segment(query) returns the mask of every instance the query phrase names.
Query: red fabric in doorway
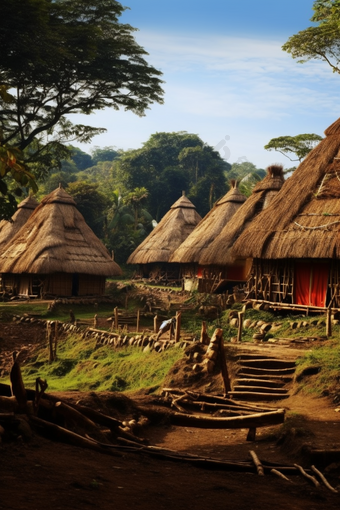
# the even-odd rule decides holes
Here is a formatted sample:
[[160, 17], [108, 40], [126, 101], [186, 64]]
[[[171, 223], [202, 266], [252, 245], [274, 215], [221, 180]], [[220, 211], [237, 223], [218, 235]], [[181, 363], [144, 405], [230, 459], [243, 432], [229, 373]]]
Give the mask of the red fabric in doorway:
[[326, 303], [329, 269], [329, 264], [320, 262], [304, 263], [299, 262], [295, 264], [295, 303], [310, 306], [326, 307]]

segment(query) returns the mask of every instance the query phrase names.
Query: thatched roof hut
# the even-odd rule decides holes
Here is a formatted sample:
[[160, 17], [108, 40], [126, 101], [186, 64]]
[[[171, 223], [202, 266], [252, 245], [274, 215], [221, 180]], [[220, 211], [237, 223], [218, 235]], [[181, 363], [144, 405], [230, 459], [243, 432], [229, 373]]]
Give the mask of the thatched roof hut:
[[0, 256], [0, 271], [7, 287], [13, 282], [14, 291], [20, 294], [32, 294], [34, 286], [39, 286], [42, 294], [67, 296], [72, 295], [93, 295], [104, 294], [105, 277], [121, 274], [121, 269], [111, 258], [107, 249], [88, 226], [81, 214], [77, 209], [73, 198], [60, 187], [43, 199], [27, 221], [13, 238], [10, 244]]
[[30, 195], [18, 204], [17, 210], [12, 217], [11, 221], [3, 220], [0, 223], [0, 254], [6, 245], [26, 222], [34, 210], [39, 204], [35, 198]]
[[307, 156], [284, 185], [269, 207], [258, 216], [247, 230], [243, 232], [235, 244], [234, 251], [239, 256], [266, 259], [284, 259], [288, 258], [297, 259], [327, 259], [340, 258], [340, 118], [325, 131], [326, 136]]
[[230, 220], [243, 203], [246, 201], [246, 197], [240, 192], [237, 186], [237, 183], [234, 179], [231, 183], [231, 189], [223, 196], [200, 222], [191, 233], [183, 242], [170, 258], [170, 262], [189, 263], [197, 263], [202, 253], [216, 237]]
[[238, 210], [231, 220], [222, 230], [212, 243], [207, 247], [199, 258], [200, 265], [209, 265], [226, 266], [234, 263], [236, 258], [232, 252], [233, 245], [242, 232], [247, 229], [258, 213], [268, 206], [282, 187], [284, 180], [283, 173], [283, 169], [281, 165], [272, 165], [267, 168], [267, 176], [254, 187], [252, 194]]
[[138, 264], [143, 266], [153, 264], [167, 264], [175, 251], [190, 234], [201, 220], [201, 216], [197, 213], [196, 209], [192, 202], [183, 194], [174, 204], [144, 241], [139, 245], [129, 257], [127, 261], [128, 264]]

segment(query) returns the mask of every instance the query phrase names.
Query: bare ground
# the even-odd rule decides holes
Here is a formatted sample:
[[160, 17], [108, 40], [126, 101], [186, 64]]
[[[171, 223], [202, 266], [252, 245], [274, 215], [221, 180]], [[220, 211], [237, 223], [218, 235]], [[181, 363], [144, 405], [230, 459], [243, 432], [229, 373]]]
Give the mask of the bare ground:
[[[137, 453], [122, 451], [100, 453], [51, 441], [33, 433], [30, 438], [16, 437], [0, 445], [1, 462], [0, 467], [0, 509], [31, 510], [45, 508], [56, 509], [131, 509], [183, 509], [194, 508], [198, 510], [241, 509], [301, 509], [340, 508], [340, 458], [324, 462], [320, 468], [329, 481], [339, 492], [334, 494], [322, 484], [317, 487], [300, 475], [289, 475], [287, 481], [272, 475], [258, 476], [255, 470], [243, 473], [222, 469], [214, 469], [152, 456], [142, 452]], [[300, 464], [309, 469], [313, 461], [304, 445], [314, 449], [340, 449], [340, 413], [335, 412], [336, 406], [328, 398], [315, 399], [300, 393], [295, 394], [292, 387], [291, 396], [277, 405], [298, 416], [294, 427], [287, 432], [278, 433], [280, 426], [259, 429], [255, 442], [246, 442], [247, 430], [218, 430], [178, 427], [164, 423], [143, 428], [139, 433], [152, 445], [215, 459], [241, 461], [250, 460], [249, 451], [253, 449], [261, 460], [286, 465]], [[133, 413], [134, 405], [148, 400], [148, 395], [133, 395], [118, 409], [112, 394], [74, 393], [62, 394], [63, 399], [88, 405], [117, 417]], [[0, 336], [0, 360], [3, 370], [10, 361], [10, 353], [22, 347], [22, 325], [4, 324]], [[28, 357], [39, 342], [43, 341], [45, 333], [36, 331], [33, 326], [25, 326], [25, 337], [31, 340], [24, 345]]]

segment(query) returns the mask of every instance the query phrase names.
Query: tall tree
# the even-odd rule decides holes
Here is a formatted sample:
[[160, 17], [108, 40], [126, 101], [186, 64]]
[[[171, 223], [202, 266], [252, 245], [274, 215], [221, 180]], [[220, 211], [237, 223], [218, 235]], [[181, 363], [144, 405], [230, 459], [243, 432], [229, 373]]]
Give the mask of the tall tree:
[[4, 92], [0, 97], [0, 147], [15, 147], [20, 150], [25, 164], [39, 163], [47, 169], [55, 165], [56, 159], [65, 157], [64, 145], [76, 140], [86, 142], [103, 130], [80, 124], [71, 124], [70, 114], [90, 114], [97, 110], [108, 108], [129, 110], [139, 115], [143, 115], [152, 102], [162, 102], [161, 73], [147, 63], [145, 50], [137, 44], [133, 36], [134, 28], [118, 21], [125, 8], [115, 0], [13, 0], [0, 2], [0, 83], [2, 90], [10, 91], [10, 98], [4, 99]]
[[316, 0], [313, 5], [314, 13], [311, 20], [315, 25], [297, 33], [289, 38], [282, 48], [286, 51], [291, 54], [293, 58], [299, 58], [299, 64], [313, 59], [325, 61], [329, 64], [334, 72], [340, 73], [340, 39], [339, 35], [340, 23], [340, 0]]
[[[285, 156], [292, 161], [301, 161], [322, 139], [322, 137], [316, 134], [301, 134], [294, 136], [283, 136], [271, 139], [264, 147], [267, 150], [274, 150], [279, 152]], [[297, 158], [293, 159], [289, 156], [295, 154]]]

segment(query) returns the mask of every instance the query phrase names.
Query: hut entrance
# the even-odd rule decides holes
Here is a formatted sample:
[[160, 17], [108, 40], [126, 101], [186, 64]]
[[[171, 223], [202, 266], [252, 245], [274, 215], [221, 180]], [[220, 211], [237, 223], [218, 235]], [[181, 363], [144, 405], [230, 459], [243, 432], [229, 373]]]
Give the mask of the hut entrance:
[[79, 275], [76, 273], [75, 272], [72, 276], [72, 296], [78, 296], [79, 290]]
[[295, 262], [295, 269], [294, 302], [297, 304], [311, 306], [326, 307], [326, 302], [330, 267], [328, 262], [317, 262], [312, 261], [308, 262]]

